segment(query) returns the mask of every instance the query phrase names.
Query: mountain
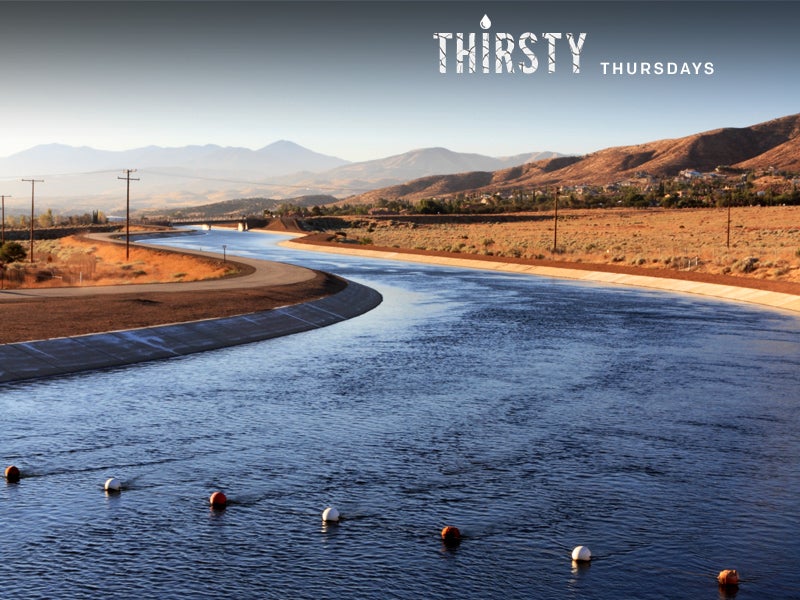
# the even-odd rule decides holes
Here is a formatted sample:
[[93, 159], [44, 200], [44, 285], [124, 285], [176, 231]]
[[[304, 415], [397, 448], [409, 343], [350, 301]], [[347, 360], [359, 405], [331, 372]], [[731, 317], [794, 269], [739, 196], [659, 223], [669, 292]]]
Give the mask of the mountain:
[[[0, 159], [0, 178], [11, 180], [16, 188], [7, 190], [16, 198], [23, 198], [27, 192], [20, 178], [37, 177], [46, 181], [36, 187], [41, 206], [74, 213], [98, 209], [108, 212], [121, 210], [125, 199], [125, 185], [117, 180], [124, 168], [135, 168], [137, 181], [130, 183], [133, 210], [167, 209], [202, 205], [234, 198], [264, 197], [284, 201], [302, 196], [346, 196], [432, 174], [445, 174], [480, 169], [499, 169], [535, 158], [556, 156], [553, 152], [534, 153], [498, 158], [474, 154], [459, 153], [443, 148], [420, 149], [382, 159], [356, 163], [314, 152], [291, 141], [281, 140], [257, 150], [213, 145], [197, 145], [173, 148], [151, 146], [123, 151], [109, 151], [55, 144], [43, 145]], [[24, 205], [9, 204], [12, 213], [23, 211]]]
[[495, 170], [522, 164], [526, 162], [561, 156], [557, 153], [545, 151], [505, 157], [494, 157], [471, 153], [458, 153], [442, 147], [432, 147], [412, 150], [408, 152], [374, 160], [352, 163], [323, 172], [304, 176], [300, 174], [275, 179], [275, 182], [304, 188], [311, 193], [324, 193], [342, 196], [348, 196], [354, 193], [397, 184], [413, 179], [433, 175], [444, 175], [479, 170]]
[[318, 180], [342, 181], [355, 180], [370, 181], [392, 179], [400, 181], [436, 174], [448, 174], [468, 171], [495, 170], [528, 162], [533, 157], [540, 159], [559, 156], [555, 153], [547, 152], [519, 155], [513, 157], [497, 158], [478, 154], [458, 153], [442, 147], [415, 149], [408, 152], [380, 159], [349, 164], [317, 175]]
[[[21, 178], [35, 177], [45, 181], [35, 187], [40, 206], [64, 212], [76, 213], [98, 209], [108, 212], [121, 210], [125, 202], [125, 185], [117, 179], [125, 168], [135, 168], [137, 181], [131, 183], [131, 197], [136, 209], [204, 203], [236, 197], [273, 195], [276, 187], [269, 182], [271, 178], [299, 171], [308, 172], [328, 170], [349, 163], [343, 159], [318, 153], [286, 140], [281, 140], [257, 150], [213, 145], [196, 145], [172, 148], [152, 146], [123, 151], [110, 151], [56, 144], [40, 145], [0, 160], [0, 178], [7, 179], [3, 189], [18, 199], [30, 194], [30, 185], [19, 183]], [[22, 211], [15, 200], [7, 204], [10, 214]], [[297, 189], [292, 189], [290, 195], [297, 196]]]
[[421, 198], [468, 192], [494, 192], [525, 188], [561, 185], [603, 185], [628, 179], [642, 172], [658, 177], [676, 176], [683, 169], [709, 171], [718, 166], [725, 165], [746, 169], [765, 169], [772, 167], [779, 170], [800, 171], [800, 113], [743, 128], [723, 128], [674, 139], [661, 140], [643, 144], [608, 148], [583, 156], [550, 158], [499, 170], [466, 172], [457, 174], [425, 177], [348, 198], [349, 203], [371, 203], [380, 198], [417, 200]]
[[88, 147], [75, 147], [59, 144], [40, 145], [5, 158], [0, 158], [0, 177], [65, 174], [131, 168], [177, 168], [189, 171], [246, 175], [265, 177], [304, 171], [316, 172], [331, 169], [348, 163], [348, 161], [314, 152], [290, 141], [280, 140], [258, 150], [236, 147], [222, 147], [217, 145], [191, 146], [168, 148], [152, 146], [123, 151], [111, 151], [99, 150]]

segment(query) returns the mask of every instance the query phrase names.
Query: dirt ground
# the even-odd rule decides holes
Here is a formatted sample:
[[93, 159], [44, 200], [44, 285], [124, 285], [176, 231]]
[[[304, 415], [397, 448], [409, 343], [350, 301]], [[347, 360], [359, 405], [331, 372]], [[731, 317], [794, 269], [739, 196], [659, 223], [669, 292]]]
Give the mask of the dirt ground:
[[127, 252], [124, 244], [98, 241], [79, 236], [70, 236], [58, 239], [36, 241], [34, 245], [34, 261], [26, 260], [8, 265], [3, 276], [2, 289], [24, 289], [49, 287], [114, 285], [154, 283], [185, 282], [219, 278], [237, 275], [239, 267], [234, 262], [200, 257], [181, 253], [156, 250], [132, 244]]
[[515, 259], [555, 261], [579, 268], [581, 264], [636, 267], [652, 271], [667, 271], [674, 277], [683, 272], [772, 281], [800, 282], [800, 206], [773, 207], [732, 207], [728, 221], [728, 209], [722, 208], [668, 210], [662, 209], [620, 209], [560, 210], [556, 228], [553, 213], [531, 213], [464, 218], [446, 215], [421, 217], [386, 216], [341, 218], [339, 234], [346, 234], [344, 241], [397, 249], [410, 249]]
[[[295, 284], [254, 288], [236, 288], [236, 276], [252, 272], [252, 267], [232, 260], [225, 261], [132, 245], [127, 258], [125, 245], [76, 237], [47, 241], [37, 241], [34, 247], [35, 262], [24, 262], [6, 270], [6, 276], [15, 268], [22, 274], [15, 282], [10, 276], [4, 280], [3, 301], [0, 305], [0, 344], [78, 335], [237, 315], [261, 311], [322, 297], [340, 290], [347, 284], [338, 278], [318, 272], [313, 280]], [[231, 277], [231, 289], [212, 291], [125, 293], [125, 284], [186, 282]], [[39, 297], [25, 294], [25, 290], [55, 287], [79, 287], [89, 292], [79, 297]], [[96, 285], [119, 285], [119, 294], [92, 295], [90, 289]]]
[[[727, 215], [725, 210], [673, 211], [567, 211], [563, 221], [559, 218], [558, 232], [565, 249], [554, 254], [547, 249], [554, 237], [552, 217], [540, 214], [516, 222], [454, 223], [430, 218], [429, 222], [404, 222], [388, 218], [374, 220], [360, 219], [364, 227], [347, 229], [348, 243], [370, 243], [370, 248], [442, 256], [467, 257], [475, 259], [654, 276], [722, 284], [800, 295], [800, 207], [733, 209], [730, 249], [725, 240]], [[320, 273], [313, 280], [301, 284], [236, 290], [234, 276], [230, 289], [222, 291], [126, 294], [122, 285], [120, 294], [77, 298], [42, 298], [22, 297], [0, 303], [0, 344], [77, 335], [250, 313], [320, 297], [340, 290], [346, 283], [335, 277]], [[180, 256], [179, 262], [167, 266], [159, 252], [140, 248], [127, 262], [116, 255], [106, 255], [97, 248], [92, 252], [118, 271], [116, 282], [145, 282], [131, 271], [155, 272], [154, 263], [163, 263], [162, 281], [186, 281], [202, 272], [205, 277], [231, 276], [229, 264], [220, 271], [208, 270]], [[300, 242], [337, 246], [333, 235], [323, 233], [295, 239]], [[743, 269], [748, 257], [757, 258], [752, 269]], [[94, 281], [108, 283], [115, 280], [104, 275]], [[516, 253], [527, 244], [534, 250]], [[139, 256], [140, 250], [158, 253]], [[54, 282], [45, 280], [41, 285], [52, 286]]]
[[346, 284], [342, 279], [318, 272], [314, 279], [297, 284], [259, 288], [235, 289], [235, 278], [230, 290], [165, 293], [159, 292], [140, 294], [91, 295], [78, 298], [53, 298], [21, 296], [19, 300], [6, 300], [0, 304], [1, 325], [0, 330], [0, 344], [79, 335], [236, 315], [262, 311], [321, 297], [340, 291]]

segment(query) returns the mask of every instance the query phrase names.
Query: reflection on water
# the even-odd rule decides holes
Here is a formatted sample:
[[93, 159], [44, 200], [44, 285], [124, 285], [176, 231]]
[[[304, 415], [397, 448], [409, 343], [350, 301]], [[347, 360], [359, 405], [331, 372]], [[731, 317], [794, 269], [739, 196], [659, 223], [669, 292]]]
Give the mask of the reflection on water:
[[[716, 573], [736, 567], [743, 579], [737, 598], [800, 597], [800, 586], [788, 578], [800, 549], [800, 483], [797, 396], [800, 355], [800, 324], [793, 318], [733, 304], [539, 279], [285, 251], [271, 246], [272, 236], [214, 233], [181, 242], [278, 257], [330, 270], [377, 288], [386, 299], [379, 308], [359, 318], [321, 330], [195, 356], [98, 373], [0, 388], [3, 460], [23, 469], [22, 482], [0, 486], [5, 534], [0, 556], [8, 574], [4, 590], [13, 597], [87, 597], [112, 591], [116, 596], [178, 598], [214, 595], [280, 598], [723, 598], [736, 592], [717, 588]], [[438, 533], [444, 525], [458, 525], [464, 539], [457, 548], [444, 548]], [[572, 547], [589, 545], [595, 558], [589, 566], [571, 564]], [[225, 511], [210, 511], [208, 496], [223, 489], [231, 502]], [[343, 513], [339, 526], [323, 525], [320, 514], [329, 505]], [[123, 493], [106, 497], [102, 483], [113, 475], [123, 481]]]

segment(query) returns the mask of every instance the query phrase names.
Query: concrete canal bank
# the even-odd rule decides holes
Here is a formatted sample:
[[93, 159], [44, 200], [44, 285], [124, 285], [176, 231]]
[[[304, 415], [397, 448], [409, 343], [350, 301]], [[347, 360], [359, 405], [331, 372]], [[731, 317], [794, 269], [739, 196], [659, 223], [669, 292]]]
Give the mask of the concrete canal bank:
[[354, 282], [350, 282], [341, 292], [315, 300], [266, 311], [231, 317], [88, 335], [0, 345], [0, 383], [75, 373], [185, 355], [268, 339], [323, 327], [360, 315], [379, 305], [382, 299], [377, 291]]

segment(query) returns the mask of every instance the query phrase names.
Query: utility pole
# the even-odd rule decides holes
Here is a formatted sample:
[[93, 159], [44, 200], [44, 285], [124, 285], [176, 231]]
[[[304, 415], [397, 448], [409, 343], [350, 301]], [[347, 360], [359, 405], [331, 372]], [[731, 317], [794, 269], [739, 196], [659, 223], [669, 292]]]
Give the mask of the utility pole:
[[554, 189], [554, 230], [553, 253], [555, 254], [557, 251], [557, 230], [558, 208], [558, 189], [556, 186]]
[[31, 198], [31, 206], [30, 229], [30, 263], [34, 262], [34, 256], [33, 258], [34, 250], [34, 191], [36, 182], [44, 182], [44, 180], [28, 179], [22, 179], [23, 182], [31, 182], [32, 189]]
[[126, 260], [130, 259], [129, 258], [130, 225], [130, 180], [138, 181], [138, 178], [131, 178], [131, 173], [136, 171], [136, 169], [126, 169], [122, 171], [125, 173], [125, 177], [117, 177], [121, 180], [126, 180], [127, 193], [126, 194]]
[[729, 250], [730, 246], [730, 235], [731, 215], [732, 193], [728, 193], [727, 220], [727, 235], [726, 246]]
[[4, 202], [6, 197], [13, 197], [10, 195], [0, 195], [2, 199], [2, 240], [0, 244], [1, 245], [5, 243], [5, 217]]

